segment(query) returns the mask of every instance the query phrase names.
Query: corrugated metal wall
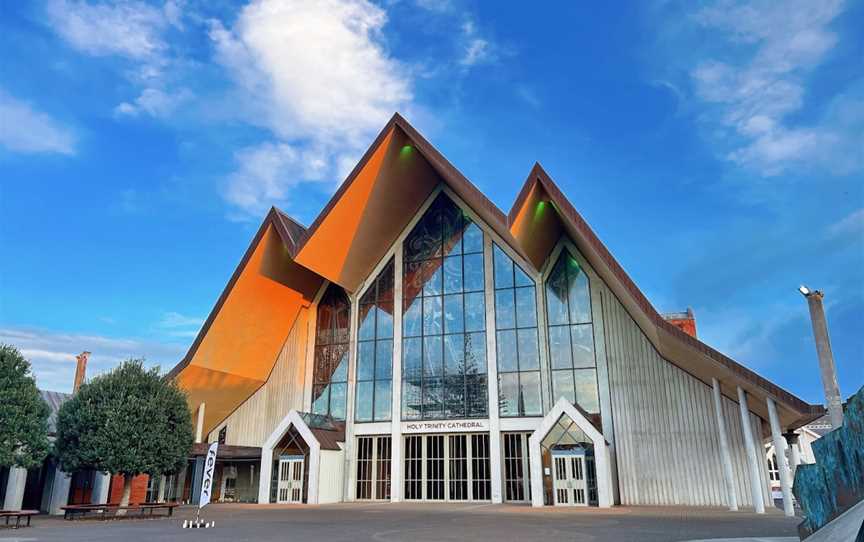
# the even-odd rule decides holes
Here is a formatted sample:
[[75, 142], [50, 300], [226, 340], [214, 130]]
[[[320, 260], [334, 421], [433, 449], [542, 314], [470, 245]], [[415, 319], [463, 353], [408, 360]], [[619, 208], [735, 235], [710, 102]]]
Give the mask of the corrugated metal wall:
[[[673, 505], [726, 506], [727, 502], [711, 388], [661, 357], [614, 295], [601, 284], [604, 321], [621, 504], [627, 505]], [[753, 506], [738, 404], [724, 397], [723, 401], [739, 503], [743, 506]], [[751, 423], [760, 456], [763, 493], [769, 498], [767, 468], [761, 452], [761, 421], [751, 413]]]
[[308, 309], [301, 310], [280, 352], [277, 360], [267, 382], [260, 388], [222, 423], [210, 433], [209, 441], [215, 441], [220, 429], [227, 424], [226, 445], [260, 446], [291, 409], [302, 410], [305, 373]]

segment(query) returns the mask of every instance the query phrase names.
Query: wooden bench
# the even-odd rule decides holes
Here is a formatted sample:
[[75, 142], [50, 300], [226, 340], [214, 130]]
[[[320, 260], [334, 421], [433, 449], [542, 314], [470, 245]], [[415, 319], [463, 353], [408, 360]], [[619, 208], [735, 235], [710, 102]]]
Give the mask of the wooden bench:
[[15, 518], [15, 525], [11, 528], [18, 529], [21, 525], [21, 519], [26, 517], [26, 525], [28, 528], [31, 524], [31, 517], [41, 513], [37, 510], [24, 510], [14, 511], [0, 510], [0, 517], [5, 518], [5, 523], [8, 527], [11, 518]]
[[167, 516], [172, 518], [173, 514], [173, 510], [179, 506], [179, 503], [175, 502], [166, 502], [164, 503], [143, 503], [138, 506], [142, 509], [142, 516], [144, 513], [144, 511], [149, 511], [149, 514], [152, 518], [154, 510], [167, 510]]
[[116, 510], [119, 506], [115, 504], [79, 504], [77, 505], [68, 505], [60, 507], [64, 512], [64, 519], [69, 520], [73, 519], [77, 516], [84, 517], [91, 513], [100, 513], [103, 520], [110, 511]]
[[132, 517], [119, 512], [138, 512], [137, 517], [154, 516], [154, 511], [162, 510], [166, 510], [168, 518], [173, 516], [173, 510], [179, 506], [179, 503], [173, 502], [167, 502], [165, 503], [146, 503], [130, 504], [127, 506], [121, 506], [117, 504], [92, 504], [70, 505], [61, 507], [64, 512], [64, 519], [73, 519], [76, 517], [85, 517], [90, 514], [99, 515], [101, 519], [105, 520], [109, 517]]

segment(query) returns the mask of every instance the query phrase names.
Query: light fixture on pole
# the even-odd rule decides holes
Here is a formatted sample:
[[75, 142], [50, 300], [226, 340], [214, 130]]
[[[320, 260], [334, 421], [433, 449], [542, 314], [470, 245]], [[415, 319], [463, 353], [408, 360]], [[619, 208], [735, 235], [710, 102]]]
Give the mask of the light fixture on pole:
[[823, 302], [823, 293], [818, 290], [812, 290], [802, 284], [797, 290], [807, 299], [808, 303], [819, 362], [829, 417], [833, 428], [839, 428], [843, 422], [842, 400], [837, 379], [836, 369], [828, 335], [827, 322], [824, 311]]

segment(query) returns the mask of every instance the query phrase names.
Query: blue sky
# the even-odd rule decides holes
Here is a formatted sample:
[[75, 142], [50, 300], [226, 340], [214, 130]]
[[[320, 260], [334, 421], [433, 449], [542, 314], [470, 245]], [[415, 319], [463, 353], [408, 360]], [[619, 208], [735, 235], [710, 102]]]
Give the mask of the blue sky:
[[660, 311], [695, 310], [700, 338], [808, 401], [823, 400], [806, 305], [796, 289], [801, 282], [824, 291], [842, 392], [849, 395], [864, 383], [864, 6], [861, 2], [642, 2], [587, 9], [572, 1], [526, 11], [523, 3], [328, 0], [314, 3], [289, 0], [124, 2], [52, 0], [4, 3], [0, 29], [0, 238], [5, 256], [0, 275], [0, 340], [18, 345], [31, 360], [40, 387], [70, 390], [76, 352], [92, 350], [91, 373], [106, 370], [128, 356], [143, 356], [166, 369], [181, 359], [233, 270], [269, 206], [276, 204], [308, 225], [393, 112], [398, 110], [506, 212], [534, 162], [539, 160]]

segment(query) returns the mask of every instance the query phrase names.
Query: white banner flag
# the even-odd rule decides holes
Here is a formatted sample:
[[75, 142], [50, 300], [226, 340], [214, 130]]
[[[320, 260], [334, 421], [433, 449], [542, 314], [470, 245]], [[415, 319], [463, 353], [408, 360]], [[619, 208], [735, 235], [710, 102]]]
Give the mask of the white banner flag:
[[213, 478], [215, 468], [218, 442], [213, 442], [209, 446], [205, 460], [201, 494], [199, 504], [199, 509], [210, 503], [212, 490]]

